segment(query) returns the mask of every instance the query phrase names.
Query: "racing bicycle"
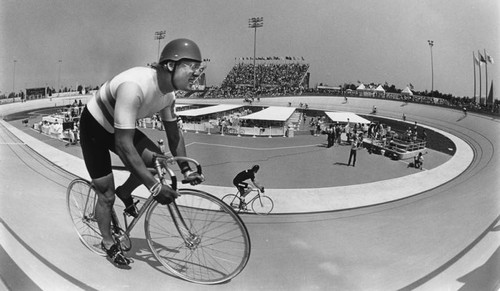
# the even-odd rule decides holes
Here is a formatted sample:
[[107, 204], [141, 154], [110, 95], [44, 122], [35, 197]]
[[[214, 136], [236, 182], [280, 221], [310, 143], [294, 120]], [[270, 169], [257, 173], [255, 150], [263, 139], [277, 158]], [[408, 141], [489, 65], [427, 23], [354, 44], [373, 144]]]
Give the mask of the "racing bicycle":
[[264, 215], [268, 214], [272, 211], [274, 207], [274, 203], [272, 199], [268, 196], [264, 195], [259, 189], [253, 189], [249, 192], [255, 192], [255, 195], [248, 194], [247, 197], [253, 197], [249, 201], [244, 204], [241, 203], [242, 201], [241, 197], [237, 191], [236, 194], [228, 194], [222, 197], [222, 201], [233, 208], [238, 212], [243, 211], [248, 211], [248, 205], [250, 205], [253, 212]]
[[[149, 248], [154, 257], [169, 271], [182, 279], [199, 284], [217, 284], [230, 280], [239, 274], [245, 267], [249, 259], [251, 248], [250, 238], [246, 226], [236, 212], [218, 198], [208, 193], [193, 189], [177, 189], [177, 179], [174, 172], [169, 165], [181, 160], [195, 164], [198, 172], [201, 176], [201, 166], [193, 159], [182, 157], [170, 157], [160, 154], [155, 154], [154, 159], [156, 178], [165, 185], [170, 177], [170, 186], [180, 194], [178, 198], [166, 205], [159, 204], [151, 195], [147, 198], [139, 209], [138, 216], [130, 221], [128, 215], [123, 214], [124, 229], [113, 207], [112, 214], [112, 220], [111, 227], [114, 238], [120, 245], [123, 251], [129, 251], [133, 248], [130, 233], [141, 217], [145, 215], [144, 224], [145, 237]], [[97, 201], [97, 197], [93, 184], [85, 179], [77, 178], [70, 183], [67, 189], [67, 206], [75, 229], [81, 241], [88, 249], [102, 256], [107, 256], [100, 246], [102, 238], [98, 227], [95, 208]]]

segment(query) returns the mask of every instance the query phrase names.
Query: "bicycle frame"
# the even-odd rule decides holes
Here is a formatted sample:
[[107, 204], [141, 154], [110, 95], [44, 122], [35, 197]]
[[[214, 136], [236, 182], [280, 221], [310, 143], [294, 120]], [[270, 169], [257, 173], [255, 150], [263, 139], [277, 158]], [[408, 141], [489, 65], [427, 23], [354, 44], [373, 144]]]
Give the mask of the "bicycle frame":
[[[185, 157], [169, 157], [164, 155], [156, 154], [154, 156], [154, 164], [156, 172], [162, 185], [166, 185], [167, 181], [165, 178], [165, 174], [169, 174], [172, 183], [171, 184], [172, 189], [177, 190], [177, 179], [175, 173], [169, 168], [167, 164], [179, 161], [185, 161], [194, 163], [197, 167], [197, 171], [201, 176], [201, 166], [193, 159]], [[197, 239], [195, 235], [191, 233], [179, 210], [175, 200], [167, 205], [171, 216], [177, 230], [182, 237], [185, 243], [190, 246], [194, 245], [193, 241]], [[142, 216], [150, 207], [155, 201], [153, 195], [150, 195], [140, 209], [137, 217], [136, 217], [128, 224], [125, 212], [124, 215], [125, 229], [124, 231], [125, 235], [129, 236], [134, 227]], [[118, 224], [117, 220], [114, 224]], [[166, 172], [162, 171], [166, 169]]]
[[[257, 192], [254, 197], [247, 202], [245, 203], [249, 204], [251, 203], [258, 198], [260, 199], [261, 195], [261, 191], [258, 189], [252, 189], [247, 195], [247, 196], [252, 192]], [[239, 192], [237, 192], [237, 196], [239, 196]]]

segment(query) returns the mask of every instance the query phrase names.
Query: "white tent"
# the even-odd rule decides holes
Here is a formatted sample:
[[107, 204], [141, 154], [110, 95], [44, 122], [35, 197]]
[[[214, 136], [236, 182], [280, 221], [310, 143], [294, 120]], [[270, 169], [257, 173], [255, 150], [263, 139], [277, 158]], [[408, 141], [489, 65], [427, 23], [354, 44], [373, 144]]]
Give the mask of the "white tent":
[[381, 85], [379, 85], [375, 90], [376, 92], [385, 93], [385, 91]]
[[360, 84], [357, 88], [356, 90], [366, 90], [366, 88], [364, 84]]
[[413, 96], [413, 94], [411, 90], [410, 90], [408, 86], [402, 91], [402, 93], [400, 94], [405, 95]]
[[341, 122], [345, 123], [349, 122], [356, 123], [366, 124], [370, 123], [370, 121], [351, 112], [325, 112], [326, 115], [334, 122]]
[[295, 111], [295, 107], [281, 107], [271, 106], [258, 112], [243, 116], [239, 118], [241, 119], [256, 120], [279, 121], [287, 121]]
[[177, 115], [181, 116], [190, 117], [195, 117], [208, 115], [221, 112], [224, 112], [237, 109], [244, 106], [240, 105], [224, 104], [219, 104], [221, 105], [217, 105], [200, 108], [182, 111], [177, 113]]

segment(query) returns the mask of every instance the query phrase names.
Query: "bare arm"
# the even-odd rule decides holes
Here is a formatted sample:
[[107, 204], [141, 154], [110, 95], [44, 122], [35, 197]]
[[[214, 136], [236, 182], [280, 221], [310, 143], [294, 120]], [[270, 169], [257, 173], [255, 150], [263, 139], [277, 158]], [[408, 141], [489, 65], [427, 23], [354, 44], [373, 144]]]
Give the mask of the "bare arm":
[[[182, 130], [179, 126], [177, 116], [175, 113], [175, 99], [169, 106], [161, 110], [160, 113], [163, 123], [169, 148], [173, 156], [187, 157], [187, 155], [184, 138]], [[188, 162], [183, 161], [179, 161], [178, 164], [181, 171], [186, 176], [191, 174], [191, 169]]]
[[263, 192], [264, 192], [263, 189], [264, 189], [263, 185], [260, 184], [256, 178], [255, 177], [252, 181], [252, 182], [254, 185], [256, 187], [262, 191]]

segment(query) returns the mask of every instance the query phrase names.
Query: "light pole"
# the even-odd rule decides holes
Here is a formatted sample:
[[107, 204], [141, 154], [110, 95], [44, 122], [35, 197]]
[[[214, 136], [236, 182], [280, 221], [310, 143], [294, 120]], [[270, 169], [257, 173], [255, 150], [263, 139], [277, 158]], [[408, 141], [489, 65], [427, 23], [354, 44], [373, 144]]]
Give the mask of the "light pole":
[[15, 72], [17, 60], [14, 59], [13, 62], [13, 92], [15, 96]]
[[256, 67], [255, 63], [256, 59], [256, 36], [257, 28], [262, 27], [263, 27], [263, 17], [255, 17], [249, 19], [248, 27], [254, 29], [254, 54], [253, 61], [254, 81], [253, 87], [254, 91], [254, 95], [256, 91]]
[[58, 66], [59, 64], [58, 73], [58, 92], [57, 90], [58, 96], [59, 96], [61, 88], [60, 87], [60, 80], [61, 68], [62, 60], [58, 60]]
[[161, 40], [165, 38], [166, 32], [165, 30], [161, 31], [157, 31], [156, 30], [154, 39], [157, 40], [158, 40], [158, 60], [160, 56], [160, 44]]
[[432, 48], [434, 44], [434, 41], [432, 40], [428, 40], [429, 48], [430, 46], [431, 60], [431, 95], [433, 95], [434, 87], [434, 81], [433, 64], [433, 57]]

